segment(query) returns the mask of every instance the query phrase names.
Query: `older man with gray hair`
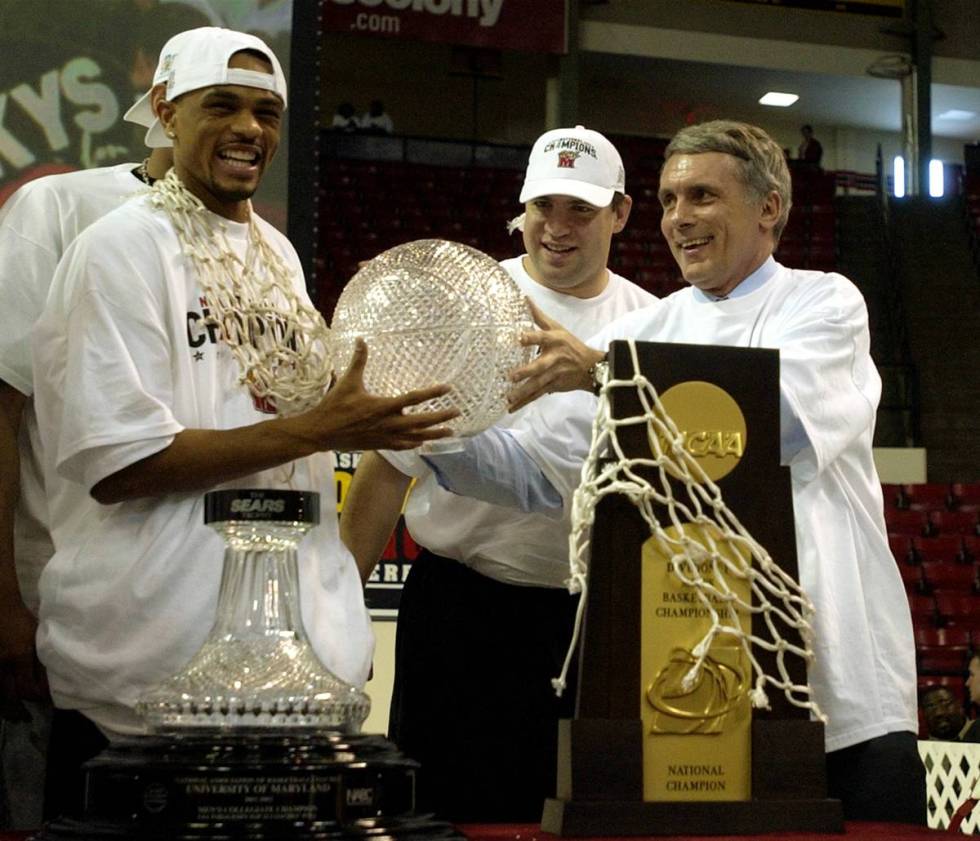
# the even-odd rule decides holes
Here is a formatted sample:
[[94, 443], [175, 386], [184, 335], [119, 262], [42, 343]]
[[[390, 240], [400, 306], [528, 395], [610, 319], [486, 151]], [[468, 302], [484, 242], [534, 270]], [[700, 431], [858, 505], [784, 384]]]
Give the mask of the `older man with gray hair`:
[[[815, 657], [807, 672], [814, 698], [827, 716], [826, 745], [830, 794], [842, 799], [847, 819], [925, 821], [924, 773], [917, 751], [916, 677], [911, 619], [903, 588], [887, 543], [880, 484], [872, 457], [872, 436], [882, 383], [871, 359], [866, 305], [858, 289], [840, 274], [789, 269], [772, 257], [790, 210], [791, 181], [781, 148], [762, 129], [737, 122], [715, 121], [682, 129], [668, 146], [659, 189], [663, 233], [689, 287], [666, 298], [658, 309], [625, 315], [583, 345], [555, 323], [542, 319], [543, 329], [526, 337], [544, 348], [540, 357], [514, 374], [524, 382], [514, 393], [514, 405], [522, 405], [548, 392], [574, 391], [542, 400], [523, 416], [515, 436], [493, 429], [471, 441], [464, 453], [429, 458], [445, 488], [533, 511], [556, 510], [570, 503], [589, 444], [592, 419], [595, 413], [594, 372], [603, 364], [608, 343], [620, 339], [779, 349], [780, 358], [781, 457], [791, 470], [801, 584], [816, 606]], [[496, 481], [472, 481], [477, 460], [494, 465]], [[521, 481], [510, 484], [504, 466]]]

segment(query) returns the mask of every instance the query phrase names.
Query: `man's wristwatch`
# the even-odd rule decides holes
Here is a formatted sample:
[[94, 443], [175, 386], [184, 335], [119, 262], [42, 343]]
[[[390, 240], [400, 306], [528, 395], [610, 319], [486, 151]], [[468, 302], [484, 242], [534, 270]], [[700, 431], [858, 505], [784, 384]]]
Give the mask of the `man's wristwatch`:
[[589, 374], [591, 383], [591, 390], [593, 394], [599, 395], [603, 386], [607, 381], [609, 374], [609, 363], [607, 355], [598, 360], [589, 370]]

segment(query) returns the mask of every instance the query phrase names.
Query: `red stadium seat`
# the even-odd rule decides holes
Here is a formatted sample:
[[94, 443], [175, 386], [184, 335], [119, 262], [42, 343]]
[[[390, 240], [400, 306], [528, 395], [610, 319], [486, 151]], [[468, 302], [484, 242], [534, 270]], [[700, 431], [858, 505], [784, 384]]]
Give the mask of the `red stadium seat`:
[[898, 568], [907, 593], [912, 594], [922, 592], [923, 588], [923, 581], [920, 567], [907, 564], [899, 564]]
[[886, 508], [884, 514], [888, 534], [923, 535], [927, 533], [928, 521], [925, 513], [920, 511], [912, 511]]
[[930, 647], [917, 648], [917, 657], [919, 674], [943, 674], [961, 678], [967, 670], [970, 655], [968, 648]]
[[931, 592], [939, 590], [960, 591], [967, 593], [975, 592], [977, 571], [974, 565], [953, 564], [940, 561], [934, 562], [925, 562], [921, 565], [922, 575], [922, 580], [926, 589]]
[[970, 629], [958, 627], [939, 628], [928, 626], [916, 627], [914, 633], [917, 647], [944, 647], [970, 649], [972, 640], [972, 633]]
[[919, 562], [919, 556], [914, 552], [913, 542], [913, 538], [907, 535], [888, 535], [889, 547], [897, 563], [902, 564], [914, 564]]
[[918, 562], [943, 562], [947, 563], [968, 562], [969, 560], [964, 553], [963, 538], [959, 535], [951, 535], [947, 534], [928, 537], [919, 537], [911, 538], [912, 549], [917, 558]]
[[904, 502], [902, 491], [903, 485], [899, 484], [882, 483], [882, 489], [884, 508], [903, 508], [907, 507]]
[[936, 614], [935, 602], [931, 596], [915, 594], [908, 594], [908, 598], [913, 624], [917, 627], [935, 624]]
[[980, 561], [980, 537], [965, 535], [962, 538], [964, 560], [969, 562], [976, 561]]
[[935, 510], [928, 513], [931, 534], [944, 534], [977, 535], [978, 516], [977, 512], [960, 510], [952, 511], [941, 511]]
[[929, 483], [923, 484], [907, 484], [902, 487], [902, 494], [905, 500], [905, 507], [915, 510], [921, 510], [930, 511], [947, 509], [950, 492], [949, 484]]
[[955, 626], [980, 631], [980, 596], [954, 591], [937, 590], [932, 594], [940, 624], [945, 627]]
[[962, 510], [980, 511], [980, 483], [953, 483], [950, 488], [951, 494], [952, 507]]

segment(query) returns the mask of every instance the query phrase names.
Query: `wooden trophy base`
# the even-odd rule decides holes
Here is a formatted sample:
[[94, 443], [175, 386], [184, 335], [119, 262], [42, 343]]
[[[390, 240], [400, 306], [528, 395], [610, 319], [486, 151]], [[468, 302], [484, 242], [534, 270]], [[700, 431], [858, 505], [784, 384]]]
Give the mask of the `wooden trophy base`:
[[752, 723], [752, 799], [743, 801], [643, 801], [642, 722], [638, 719], [576, 719], [559, 721], [558, 766], [558, 797], [545, 800], [541, 829], [565, 837], [603, 836], [744, 835], [772, 832], [843, 832], [842, 802], [827, 798], [822, 724], [805, 720], [768, 720], [761, 717]]

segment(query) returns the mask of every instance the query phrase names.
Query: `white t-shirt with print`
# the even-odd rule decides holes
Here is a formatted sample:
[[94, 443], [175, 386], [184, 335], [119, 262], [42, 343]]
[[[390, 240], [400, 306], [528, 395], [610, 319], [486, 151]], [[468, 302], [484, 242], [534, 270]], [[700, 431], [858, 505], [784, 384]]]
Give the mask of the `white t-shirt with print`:
[[[201, 646], [213, 623], [222, 563], [222, 540], [203, 523], [203, 491], [169, 494], [102, 506], [89, 493], [98, 481], [164, 448], [184, 429], [232, 429], [269, 419], [239, 380], [239, 366], [226, 345], [204, 323], [202, 292], [166, 213], [139, 197], [94, 224], [72, 244], [59, 267], [34, 342], [35, 386], [55, 553], [42, 575], [38, 646], [57, 706], [80, 709], [104, 728], [118, 732], [140, 731], [131, 709], [142, 692], [179, 670]], [[354, 561], [339, 539], [331, 454], [321, 453], [217, 487], [276, 487], [320, 492], [320, 524], [306, 535], [299, 549], [302, 617], [310, 639], [321, 660], [341, 678], [362, 686], [370, 668], [373, 638]], [[299, 261], [289, 241], [261, 219], [260, 231], [292, 270], [297, 294], [306, 297]], [[209, 215], [213, 224], [223, 226], [233, 249], [243, 258], [247, 245], [247, 226]], [[206, 454], [199, 468], [207, 476]]]

